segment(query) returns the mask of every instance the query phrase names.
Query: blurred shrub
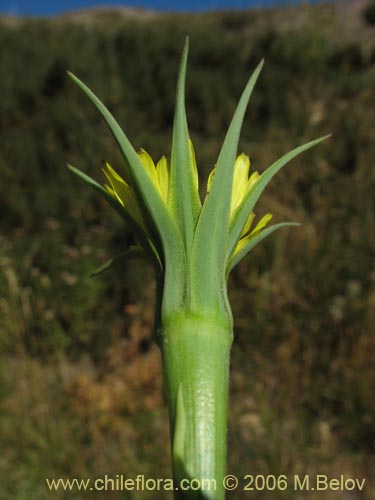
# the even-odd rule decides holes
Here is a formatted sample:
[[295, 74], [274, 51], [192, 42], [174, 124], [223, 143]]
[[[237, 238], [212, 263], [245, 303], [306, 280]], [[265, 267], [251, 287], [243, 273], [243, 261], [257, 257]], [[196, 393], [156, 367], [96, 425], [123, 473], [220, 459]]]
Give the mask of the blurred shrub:
[[375, 1], [373, 0], [368, 3], [368, 5], [364, 8], [363, 12], [363, 16], [367, 23], [371, 25], [374, 25], [375, 23]]

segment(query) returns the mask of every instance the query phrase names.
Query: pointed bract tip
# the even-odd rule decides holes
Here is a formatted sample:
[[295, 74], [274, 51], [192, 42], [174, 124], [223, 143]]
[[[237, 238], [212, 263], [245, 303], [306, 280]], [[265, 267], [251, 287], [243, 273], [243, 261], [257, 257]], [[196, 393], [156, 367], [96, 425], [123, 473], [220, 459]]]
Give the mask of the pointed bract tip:
[[315, 140], [317, 144], [318, 144], [326, 140], [331, 138], [332, 137], [332, 133], [325, 135], [320, 137]]
[[68, 163], [67, 165], [66, 163], [67, 168], [73, 173], [76, 175], [81, 176], [82, 176], [82, 172], [79, 169]]
[[259, 72], [262, 70], [265, 63], [265, 59], [263, 58], [262, 58], [258, 65], [256, 69], [260, 71]]
[[83, 82], [80, 82], [79, 78], [73, 73], [71, 71], [67, 70], [66, 72], [68, 77], [75, 83], [79, 85]]
[[185, 40], [183, 51], [183, 56], [187, 57], [187, 56], [189, 49], [189, 36], [187, 36], [186, 35]]

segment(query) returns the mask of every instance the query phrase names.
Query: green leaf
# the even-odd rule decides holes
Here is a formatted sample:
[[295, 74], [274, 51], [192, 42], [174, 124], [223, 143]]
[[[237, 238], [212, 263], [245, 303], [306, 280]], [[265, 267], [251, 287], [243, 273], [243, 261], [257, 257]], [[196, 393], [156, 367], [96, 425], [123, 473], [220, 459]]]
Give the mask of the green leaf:
[[[80, 80], [68, 71], [69, 76], [82, 90], [101, 114], [115, 139], [129, 167], [129, 173], [133, 187], [140, 205], [143, 209], [146, 222], [151, 219], [155, 224], [149, 224], [150, 235], [157, 247], [162, 246], [163, 250], [163, 261], [165, 265], [165, 285], [166, 292], [164, 298], [163, 307], [170, 309], [178, 309], [183, 302], [186, 285], [183, 281], [186, 277], [185, 268], [185, 255], [183, 243], [179, 230], [160, 194], [143, 165], [133, 147], [117, 122], [109, 111], [93, 92]], [[177, 276], [180, 281], [180, 286], [177, 290], [176, 283]], [[174, 281], [175, 287], [171, 286]]]
[[236, 264], [250, 252], [255, 246], [269, 235], [278, 229], [289, 226], [300, 226], [300, 223], [283, 222], [285, 223], [281, 223], [275, 224], [264, 229], [253, 237], [247, 240], [241, 249], [231, 257], [228, 263], [227, 270], [227, 276]]
[[[209, 194], [206, 198], [198, 222], [193, 244], [191, 290], [193, 305], [200, 309], [205, 303], [210, 309], [218, 307], [222, 309], [222, 305], [216, 304], [219, 290], [225, 288], [225, 251], [229, 227], [229, 221], [233, 174], [239, 138], [244, 115], [252, 92], [263, 65], [263, 60], [255, 70], [249, 80], [242, 95], [225, 138], [217, 163], [215, 174], [211, 185]], [[207, 279], [202, 281], [202, 275]]]
[[169, 192], [169, 203], [176, 219], [177, 219], [179, 224], [181, 233], [184, 240], [187, 255], [191, 250], [192, 243], [195, 227], [197, 222], [201, 207], [197, 183], [197, 175], [194, 155], [189, 137], [185, 105], [185, 89], [186, 69], [188, 53], [188, 38], [186, 38], [185, 46], [183, 52], [180, 65], [177, 87], [177, 93], [173, 132]]
[[227, 258], [229, 258], [236, 246], [249, 215], [252, 211], [261, 194], [262, 194], [267, 185], [280, 169], [286, 165], [290, 161], [300, 154], [327, 139], [330, 135], [325, 136], [309, 142], [294, 149], [276, 161], [260, 176], [258, 180], [249, 191], [241, 204], [233, 215], [230, 230], [227, 249]]
[[111, 205], [124, 221], [129, 228], [135, 235], [147, 255], [149, 255], [154, 266], [159, 271], [162, 267], [161, 259], [158, 252], [154, 245], [143, 230], [129, 215], [122, 205], [107, 192], [102, 186], [89, 176], [83, 172], [71, 165], [67, 167], [76, 175], [89, 185], [96, 191]]
[[112, 258], [107, 261], [95, 270], [90, 274], [90, 278], [96, 277], [115, 266], [117, 264], [125, 259], [138, 258], [145, 258], [146, 256], [140, 247], [132, 247], [127, 250]]

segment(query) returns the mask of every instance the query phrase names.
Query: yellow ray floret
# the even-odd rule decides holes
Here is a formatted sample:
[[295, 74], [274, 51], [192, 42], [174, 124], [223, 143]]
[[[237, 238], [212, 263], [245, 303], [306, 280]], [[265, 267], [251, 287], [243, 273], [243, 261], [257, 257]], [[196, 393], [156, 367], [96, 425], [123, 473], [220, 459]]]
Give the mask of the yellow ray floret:
[[191, 156], [192, 162], [192, 170], [194, 178], [194, 184], [197, 191], [198, 191], [199, 186], [198, 171], [196, 161], [195, 152], [193, 144], [191, 140], [189, 138], [189, 143]]
[[[256, 236], [265, 228], [272, 218], [272, 214], [268, 213], [261, 218], [253, 230], [248, 232], [247, 234], [242, 233], [243, 235], [237, 244], [235, 249], [233, 253], [233, 256], [237, 255], [246, 244], [250, 240]], [[251, 224], [255, 216], [252, 212], [251, 216], [252, 216], [249, 226], [250, 231]]]
[[133, 220], [143, 229], [145, 229], [145, 224], [140, 207], [136, 198], [134, 191], [124, 179], [111, 167], [107, 162], [105, 166], [102, 170], [110, 184], [104, 186], [108, 193], [112, 195], [125, 209]]
[[[255, 171], [249, 177], [250, 169], [250, 158], [242, 152], [236, 159], [234, 167], [232, 191], [231, 199], [230, 216], [232, 218], [235, 212], [241, 204], [249, 191], [254, 185], [260, 177], [259, 173]], [[255, 213], [251, 212], [242, 231], [241, 238], [236, 248], [234, 253], [237, 253], [239, 249], [244, 245], [247, 240], [255, 236], [265, 227], [272, 218], [272, 214], [267, 214], [259, 221], [254, 230], [250, 232], [251, 226], [255, 217]], [[209, 192], [213, 178], [215, 174], [215, 167], [210, 173], [207, 184], [207, 192]]]
[[[130, 216], [142, 229], [146, 230], [146, 226], [142, 212], [133, 188], [107, 163], [103, 171], [110, 184], [104, 186], [108, 193], [112, 196], [123, 206]], [[158, 190], [165, 204], [168, 204], [169, 176], [168, 164], [164, 155], [155, 166], [154, 162], [149, 154], [145, 150], [141, 149], [138, 155], [150, 178], [155, 186]]]
[[149, 175], [155, 186], [158, 190], [162, 198], [167, 205], [168, 203], [169, 179], [169, 173], [167, 161], [164, 155], [161, 159], [160, 159], [156, 166], [150, 155], [142, 148], [138, 154], [141, 161]]
[[[109, 184], [104, 186], [108, 193], [120, 203], [125, 209], [134, 222], [146, 232], [146, 225], [142, 211], [133, 188], [107, 163], [103, 170]], [[234, 167], [230, 212], [231, 221], [236, 211], [240, 207], [248, 192], [254, 185], [260, 176], [258, 172], [253, 172], [250, 176], [250, 161], [248, 156], [242, 154], [237, 157]], [[149, 154], [142, 148], [138, 154], [141, 162], [165, 204], [168, 205], [169, 187], [169, 171], [167, 159], [163, 156], [156, 165]], [[253, 230], [250, 229], [256, 215], [251, 211], [243, 228], [240, 239], [234, 251], [234, 255], [238, 253], [245, 244], [263, 230], [272, 218], [272, 214], [267, 214], [261, 218]], [[191, 152], [193, 163], [194, 180], [198, 189], [198, 177], [193, 146], [190, 140]], [[207, 186], [207, 192], [209, 192], [215, 172], [215, 167], [209, 175]]]

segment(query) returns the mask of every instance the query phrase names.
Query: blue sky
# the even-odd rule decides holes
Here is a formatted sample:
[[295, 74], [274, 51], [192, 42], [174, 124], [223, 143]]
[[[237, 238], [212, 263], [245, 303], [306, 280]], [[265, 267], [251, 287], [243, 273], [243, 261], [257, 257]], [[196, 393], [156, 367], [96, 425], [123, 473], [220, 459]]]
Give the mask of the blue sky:
[[[266, 6], [289, 3], [297, 3], [302, 0], [176, 0], [74, 0], [0, 0], [0, 13], [6, 14], [25, 15], [52, 15], [61, 12], [82, 8], [97, 6], [116, 6], [114, 5], [150, 8], [156, 10], [195, 11], [222, 8], [247, 8], [253, 6]], [[310, 0], [311, 3], [318, 0]]]

